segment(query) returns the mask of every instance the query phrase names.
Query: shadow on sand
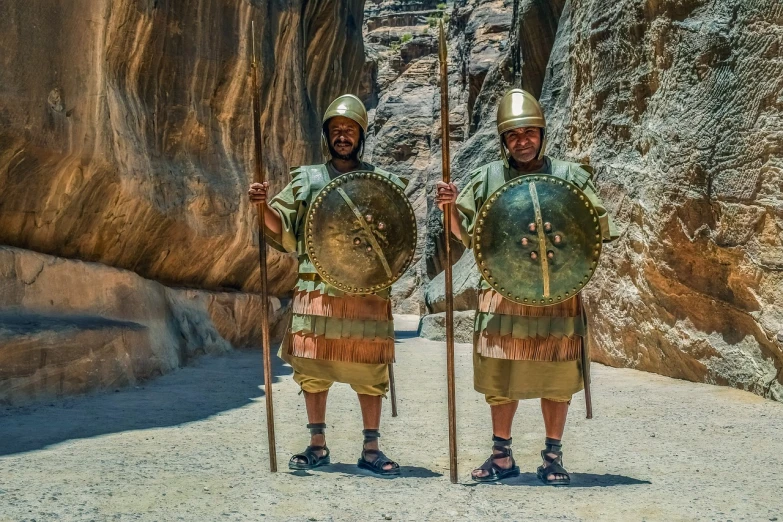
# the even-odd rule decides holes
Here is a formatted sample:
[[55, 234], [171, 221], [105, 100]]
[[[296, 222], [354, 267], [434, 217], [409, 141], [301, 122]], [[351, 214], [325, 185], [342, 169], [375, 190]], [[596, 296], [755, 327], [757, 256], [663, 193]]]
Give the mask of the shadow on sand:
[[[571, 473], [571, 485], [558, 487], [580, 488], [649, 485], [651, 482], [621, 475], [606, 474], [602, 475], [587, 473]], [[469, 486], [490, 485], [520, 486], [535, 487], [552, 487], [544, 484], [538, 479], [536, 473], [522, 473], [517, 477], [498, 482], [481, 484], [477, 483], [465, 484]]]
[[[38, 402], [27, 406], [0, 408], [0, 456], [36, 450], [68, 440], [86, 438], [125, 431], [174, 426], [204, 419], [221, 412], [243, 407], [265, 395], [260, 387], [264, 378], [261, 351], [237, 351], [218, 357], [204, 357], [194, 360], [192, 365], [150, 381], [114, 392], [104, 391], [93, 394]], [[276, 379], [293, 371], [278, 358], [273, 356], [273, 374]]]
[[321, 467], [310, 471], [299, 470], [290, 472], [292, 475], [304, 477], [314, 476], [320, 473], [340, 473], [350, 475], [365, 476], [388, 479], [411, 478], [428, 478], [441, 477], [442, 474], [432, 471], [426, 468], [414, 466], [400, 466], [400, 475], [384, 476], [374, 474], [371, 472], [358, 468], [356, 464], [339, 463], [335, 463], [330, 465]]

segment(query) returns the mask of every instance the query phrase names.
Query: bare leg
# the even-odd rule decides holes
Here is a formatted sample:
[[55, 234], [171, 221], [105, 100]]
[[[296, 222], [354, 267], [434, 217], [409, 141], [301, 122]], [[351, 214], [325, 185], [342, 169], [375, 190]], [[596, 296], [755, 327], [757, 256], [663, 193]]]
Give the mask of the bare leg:
[[[545, 399], [541, 399], [541, 408], [545, 425], [546, 437], [554, 439], [561, 440], [563, 435], [569, 406], [569, 402], [558, 402]], [[560, 479], [565, 477], [559, 474], [551, 474], [546, 477], [550, 480]], [[549, 454], [553, 458], [557, 456], [553, 454]]]
[[[380, 426], [380, 422], [382, 409], [382, 397], [362, 394], [357, 394], [359, 401], [362, 413], [364, 429], [369, 430], [378, 430]], [[374, 450], [379, 450], [378, 439], [363, 444], [365, 449]], [[393, 464], [388, 464], [383, 467], [384, 471], [392, 468]], [[372, 462], [372, 457], [367, 460]]]
[[[506, 439], [511, 438], [511, 432], [514, 417], [518, 407], [518, 401], [514, 401], [506, 404], [496, 405], [491, 406], [491, 413], [493, 429], [493, 435]], [[499, 467], [506, 469], [511, 468], [511, 457], [504, 457], [506, 458], [493, 459], [494, 463]], [[475, 469], [472, 473], [473, 478], [477, 478], [487, 476], [490, 472], [480, 469]], [[493, 454], [498, 453], [493, 450]]]
[[[303, 392], [308, 418], [309, 424], [316, 424], [325, 423], [326, 409], [328, 394], [328, 390], [322, 392], [314, 393]], [[315, 434], [311, 435], [310, 446], [326, 446], [324, 434]], [[315, 454], [321, 457], [325, 454], [325, 450], [315, 451]], [[301, 458], [295, 460], [305, 465], [308, 460]]]
[[509, 403], [500, 405], [495, 405], [491, 406], [491, 413], [493, 429], [493, 435], [506, 439], [511, 438], [511, 432], [513, 420], [518, 407], [519, 401], [514, 401]]

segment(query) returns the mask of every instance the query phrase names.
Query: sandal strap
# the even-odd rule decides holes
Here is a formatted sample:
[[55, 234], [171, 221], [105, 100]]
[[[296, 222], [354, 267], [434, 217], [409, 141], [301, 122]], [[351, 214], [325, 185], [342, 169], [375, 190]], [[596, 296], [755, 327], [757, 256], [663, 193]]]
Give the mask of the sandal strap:
[[381, 436], [379, 431], [375, 429], [363, 429], [364, 443], [375, 441], [381, 437]]
[[495, 447], [510, 447], [512, 444], [512, 438], [505, 439], [497, 436], [493, 435], [492, 440], [494, 448]]
[[482, 465], [477, 468], [478, 469], [490, 472], [491, 473], [496, 473], [496, 470], [500, 468], [494, 463], [493, 459], [494, 455], [488, 458]]
[[512, 452], [511, 448], [512, 442], [512, 438], [506, 439], [499, 437], [493, 435], [492, 442], [493, 440], [493, 456], [490, 458], [496, 459], [510, 457], [512, 457]]
[[[508, 471], [508, 469], [513, 468], [516, 464], [514, 458], [509, 454], [505, 455], [493, 454], [477, 469], [489, 472], [487, 476], [494, 476], [501, 472]], [[495, 463], [496, 459], [504, 458], [509, 457], [511, 458], [511, 464], [510, 468], [505, 468], [501, 467]]]
[[551, 453], [556, 453], [562, 450], [562, 443], [560, 439], [555, 439], [547, 437], [545, 439], [545, 449]]
[[305, 426], [310, 430], [311, 435], [325, 434], [323, 433], [327, 427], [326, 423], [309, 423]]
[[544, 467], [542, 472], [545, 476], [552, 475], [563, 475], [569, 477], [571, 476], [566, 469], [562, 466], [562, 462], [554, 461], [548, 461], [548, 464]]
[[[383, 470], [383, 467], [388, 464], [392, 464], [394, 466], [390, 469], [399, 468], [399, 464], [397, 462], [393, 461], [386, 456], [382, 451], [378, 450], [363, 450], [362, 455], [362, 459], [373, 467], [379, 470]], [[367, 454], [376, 455], [376, 458], [372, 461], [368, 461], [365, 457]]]
[[[558, 451], [542, 450], [541, 453], [542, 459], [548, 464], [556, 464], [562, 467], [562, 455], [563, 455], [562, 451]], [[555, 454], [555, 457], [550, 456]]]
[[[329, 449], [325, 446], [308, 446], [302, 453], [296, 454], [291, 457], [290, 461], [294, 461], [294, 459], [303, 459], [307, 461], [308, 465], [312, 465], [323, 459], [325, 459], [330, 453]], [[322, 456], [316, 455], [316, 451], [323, 451], [326, 453]]]

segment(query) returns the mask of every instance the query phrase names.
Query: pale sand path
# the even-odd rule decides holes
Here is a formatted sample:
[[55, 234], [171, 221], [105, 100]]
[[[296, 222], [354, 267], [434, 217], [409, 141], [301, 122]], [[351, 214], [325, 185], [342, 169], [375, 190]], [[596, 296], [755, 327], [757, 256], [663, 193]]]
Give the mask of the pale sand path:
[[357, 399], [348, 386], [336, 385], [329, 399], [328, 439], [335, 465], [313, 473], [290, 474], [286, 466], [290, 454], [306, 446], [304, 405], [287, 367], [276, 367], [275, 401], [280, 472], [273, 476], [268, 470], [259, 352], [237, 352], [221, 358], [203, 358], [194, 365], [135, 388], [101, 395], [65, 399], [32, 407], [0, 410], [0, 520], [120, 520], [287, 520], [310, 521], [345, 520], [662, 520], [783, 520], [783, 406], [742, 391], [674, 380], [642, 372], [594, 366], [595, 420], [585, 421], [582, 395], [575, 399], [565, 438], [565, 464], [574, 474], [572, 488], [541, 487], [534, 476], [543, 442], [542, 424], [536, 400], [521, 404], [514, 433], [515, 455], [524, 475], [503, 485], [473, 485], [468, 478], [470, 469], [482, 463], [490, 449], [489, 409], [472, 387], [469, 345], [457, 345], [460, 484], [451, 485], [448, 475], [444, 345], [415, 338], [415, 319], [399, 319], [400, 336], [397, 371], [400, 416], [393, 420], [387, 403], [381, 430], [383, 450], [404, 465], [402, 477], [392, 480], [361, 476], [355, 466], [360, 447], [361, 425]]

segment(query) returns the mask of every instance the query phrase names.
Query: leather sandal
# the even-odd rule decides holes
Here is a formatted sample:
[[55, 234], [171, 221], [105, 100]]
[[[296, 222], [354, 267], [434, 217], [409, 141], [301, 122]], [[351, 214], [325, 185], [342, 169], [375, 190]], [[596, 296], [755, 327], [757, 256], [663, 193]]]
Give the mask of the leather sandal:
[[[563, 466], [561, 446], [560, 442], [554, 443], [553, 439], [548, 439], [546, 443], [546, 449], [542, 450], [541, 455], [544, 462], [544, 465], [538, 467], [537, 472], [537, 476], [545, 485], [560, 486], [570, 485], [570, 474]], [[561, 478], [549, 479], [549, 475], [561, 475]]]
[[[301, 453], [293, 455], [289, 461], [288, 468], [294, 470], [308, 470], [323, 466], [330, 464], [330, 450], [324, 445], [310, 445]], [[319, 423], [317, 424], [306, 424], [312, 435], [324, 434], [326, 423]], [[317, 453], [323, 451], [325, 452], [322, 456]]]
[[[400, 468], [398, 464], [390, 459], [380, 450], [366, 449], [363, 448], [360, 459], [358, 460], [357, 465], [359, 468], [367, 470], [375, 474], [385, 476], [392, 476], [400, 474]], [[376, 430], [363, 430], [364, 440], [364, 444], [375, 441], [380, 437], [380, 433]], [[366, 455], [374, 455], [377, 457], [373, 460], [367, 460]], [[391, 469], [383, 469], [387, 464], [392, 464]]]
[[[476, 476], [471, 473], [471, 478], [477, 482], [493, 482], [517, 476], [521, 473], [513, 457], [513, 453], [511, 449], [512, 439], [504, 439], [493, 435], [493, 452], [483, 465], [473, 471], [481, 470], [489, 472], [484, 476]], [[512, 459], [510, 468], [504, 468], [497, 465], [495, 461], [501, 459], [508, 458]]]

